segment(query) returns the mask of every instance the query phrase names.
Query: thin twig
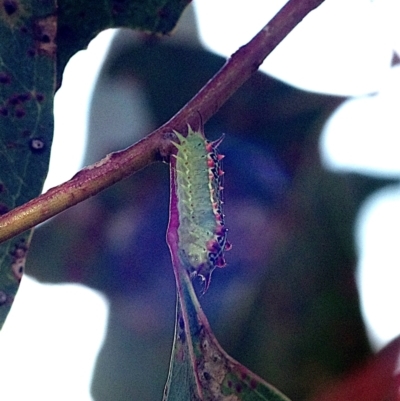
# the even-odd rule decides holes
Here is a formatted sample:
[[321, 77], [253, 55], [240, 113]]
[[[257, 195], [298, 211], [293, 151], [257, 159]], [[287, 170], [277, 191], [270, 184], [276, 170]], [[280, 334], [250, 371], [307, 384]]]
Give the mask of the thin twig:
[[156, 161], [167, 160], [171, 149], [170, 144], [170, 133], [174, 130], [184, 132], [188, 123], [192, 125], [196, 122], [199, 114], [205, 123], [226, 101], [258, 68], [263, 61], [299, 22], [311, 11], [320, 5], [325, 0], [290, 0], [262, 30], [246, 45], [240, 48], [227, 62], [221, 69], [173, 118], [139, 142], [124, 150], [110, 154], [99, 162], [83, 169], [70, 180], [59, 186], [53, 188], [36, 198], [0, 217], [0, 243], [20, 233], [27, 230], [107, 188], [135, 172]]

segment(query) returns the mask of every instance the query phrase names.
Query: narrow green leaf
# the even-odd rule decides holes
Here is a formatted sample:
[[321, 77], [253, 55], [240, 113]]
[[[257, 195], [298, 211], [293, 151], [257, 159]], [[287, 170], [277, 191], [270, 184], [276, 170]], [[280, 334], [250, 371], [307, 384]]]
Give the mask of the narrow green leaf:
[[203, 312], [195, 294], [191, 281], [185, 271], [179, 275], [180, 279], [177, 306], [177, 315], [173, 350], [168, 378], [165, 388], [163, 401], [185, 401], [189, 400], [220, 401], [288, 401], [287, 397], [228, 355], [221, 347], [212, 332], [206, 317]]
[[189, 346], [190, 338], [187, 337], [183, 315], [179, 297], [177, 297], [176, 319], [173, 349], [167, 383], [164, 390], [164, 396], [163, 401], [176, 401], [201, 400], [198, 391], [198, 387], [197, 378], [192, 366], [190, 352], [191, 350]]

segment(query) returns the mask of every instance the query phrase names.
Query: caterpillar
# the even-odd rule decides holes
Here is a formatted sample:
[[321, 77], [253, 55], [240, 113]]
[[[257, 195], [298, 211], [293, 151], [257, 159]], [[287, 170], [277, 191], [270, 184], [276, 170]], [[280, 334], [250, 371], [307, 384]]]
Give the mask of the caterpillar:
[[224, 156], [218, 153], [217, 149], [224, 137], [212, 142], [206, 139], [202, 130], [194, 131], [188, 124], [188, 134], [186, 138], [178, 132], [173, 131], [180, 143], [172, 142], [178, 151], [176, 155], [172, 155], [176, 158], [176, 184], [177, 202], [179, 217], [179, 225], [178, 230], [180, 257], [185, 267], [191, 274], [200, 276], [204, 282], [203, 294], [208, 288], [213, 270], [217, 267], [224, 267], [226, 264], [223, 253], [232, 247], [226, 238], [227, 230], [225, 226], [221, 195], [223, 189], [221, 183], [223, 172], [221, 168], [221, 161]]

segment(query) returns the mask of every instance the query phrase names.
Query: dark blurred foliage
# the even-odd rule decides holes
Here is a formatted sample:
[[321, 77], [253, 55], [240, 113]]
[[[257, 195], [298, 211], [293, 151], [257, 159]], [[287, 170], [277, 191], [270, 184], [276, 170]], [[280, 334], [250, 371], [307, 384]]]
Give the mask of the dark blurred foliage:
[[[228, 267], [214, 271], [210, 290], [200, 299], [217, 337], [228, 353], [281, 390], [295, 401], [305, 400], [362, 363], [371, 353], [361, 318], [354, 276], [356, 261], [353, 237], [353, 224], [361, 201], [386, 182], [353, 174], [335, 174], [322, 169], [318, 153], [318, 139], [323, 122], [344, 99], [299, 90], [259, 73], [243, 86], [205, 126], [207, 137], [215, 140], [223, 131], [227, 135], [220, 148], [224, 154], [226, 221], [233, 248], [226, 256]], [[111, 308], [107, 337], [97, 362], [93, 385], [95, 401], [160, 400], [167, 372], [173, 333], [175, 298], [174, 279], [165, 238], [168, 217], [169, 185], [167, 164], [156, 164], [62, 214], [36, 231], [26, 271], [44, 282], [80, 282], [104, 292], [110, 300]], [[224, 60], [196, 46], [181, 45], [152, 38], [138, 38], [123, 30], [116, 38], [100, 77], [93, 99], [87, 162], [92, 162], [105, 153], [130, 144], [173, 116], [223, 64]], [[114, 91], [116, 87], [125, 93], [125, 101]], [[145, 115], [134, 112], [138, 109], [146, 110]]]

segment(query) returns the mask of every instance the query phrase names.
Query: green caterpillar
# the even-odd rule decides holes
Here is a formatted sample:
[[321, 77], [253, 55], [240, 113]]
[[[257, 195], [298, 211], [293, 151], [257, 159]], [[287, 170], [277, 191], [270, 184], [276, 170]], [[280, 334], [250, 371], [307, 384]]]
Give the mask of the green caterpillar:
[[208, 289], [213, 270], [217, 267], [222, 267], [226, 265], [223, 252], [230, 249], [231, 245], [226, 239], [227, 230], [224, 224], [224, 216], [222, 209], [221, 191], [222, 193], [221, 178], [224, 173], [221, 168], [221, 161], [224, 156], [218, 153], [217, 148], [222, 141], [223, 137], [213, 142], [207, 141], [202, 131], [193, 131], [189, 125], [187, 138], [174, 131], [180, 143], [172, 142], [178, 150], [176, 156], [176, 189], [178, 200], [179, 224], [178, 231], [180, 256], [185, 266], [191, 274], [198, 275], [205, 281], [204, 292]]

